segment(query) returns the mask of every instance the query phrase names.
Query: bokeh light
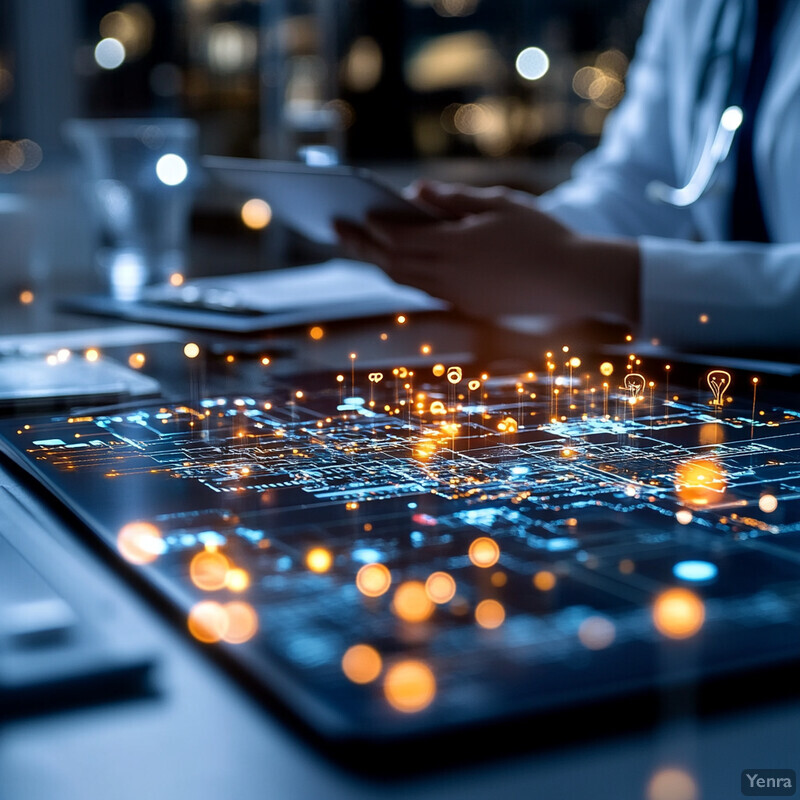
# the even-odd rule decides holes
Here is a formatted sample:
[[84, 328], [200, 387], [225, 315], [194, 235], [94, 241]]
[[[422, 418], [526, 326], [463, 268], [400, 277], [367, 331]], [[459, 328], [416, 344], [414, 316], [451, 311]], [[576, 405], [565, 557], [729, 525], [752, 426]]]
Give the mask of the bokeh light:
[[693, 777], [683, 769], [672, 767], [659, 769], [649, 781], [646, 792], [646, 800], [698, 800], [699, 794], [697, 785]]
[[173, 153], [169, 153], [160, 157], [156, 164], [156, 174], [160, 181], [166, 185], [171, 186], [176, 186], [184, 182], [188, 175], [188, 166], [185, 160], [179, 155]]
[[203, 601], [194, 605], [190, 611], [188, 618], [188, 627], [190, 632], [198, 641], [209, 644], [221, 641], [228, 631], [229, 619], [225, 609], [220, 603], [213, 601]]
[[431, 601], [437, 604], [444, 604], [450, 601], [454, 597], [456, 590], [456, 583], [452, 576], [445, 572], [439, 571], [431, 574], [427, 579], [425, 585], [426, 592]]
[[694, 635], [702, 628], [705, 618], [705, 607], [702, 600], [695, 594], [687, 589], [679, 588], [674, 588], [665, 591], [656, 598], [653, 608], [653, 622], [658, 631], [669, 638], [678, 639], [688, 638]]
[[532, 580], [534, 587], [541, 591], [551, 591], [555, 586], [557, 581], [555, 574], [547, 570], [541, 570], [534, 575]]
[[115, 69], [122, 65], [125, 60], [126, 54], [124, 45], [118, 40], [112, 37], [108, 37], [101, 40], [96, 46], [94, 52], [94, 57], [96, 62], [102, 69], [109, 70]]
[[391, 573], [385, 565], [378, 563], [372, 563], [363, 565], [359, 570], [356, 577], [356, 585], [360, 592], [368, 597], [377, 597], [386, 593], [391, 585]]
[[161, 533], [157, 527], [147, 522], [132, 522], [123, 526], [118, 533], [117, 540], [117, 547], [121, 555], [132, 564], [141, 565], [153, 562], [165, 552], [166, 546], [162, 538]]
[[579, 640], [583, 646], [590, 650], [600, 650], [609, 647], [613, 642], [616, 636], [616, 629], [614, 624], [609, 618], [599, 615], [593, 615], [583, 620], [578, 629], [578, 636]]
[[550, 63], [549, 58], [545, 51], [538, 47], [527, 47], [518, 54], [515, 64], [518, 74], [525, 79], [533, 81], [541, 78], [548, 72]]
[[477, 567], [488, 568], [496, 564], [499, 559], [500, 553], [500, 549], [498, 545], [494, 540], [487, 537], [479, 537], [470, 544], [468, 553], [470, 561]]
[[505, 619], [505, 610], [501, 603], [493, 599], [485, 599], [478, 604], [475, 610], [475, 620], [480, 627], [487, 629], [494, 629], [500, 627], [503, 623]]
[[331, 568], [333, 561], [332, 554], [326, 548], [318, 547], [310, 550], [306, 556], [306, 565], [312, 572], [319, 573], [327, 572]]
[[434, 674], [424, 662], [416, 660], [406, 660], [395, 664], [388, 669], [384, 681], [383, 687], [386, 698], [390, 705], [397, 710], [404, 713], [415, 713], [423, 710], [431, 704], [436, 694], [436, 682]]
[[261, 198], [251, 198], [242, 205], [240, 214], [243, 224], [248, 228], [254, 230], [260, 230], [265, 228], [270, 224], [273, 214], [271, 206]]
[[227, 558], [222, 553], [204, 550], [195, 554], [190, 563], [190, 577], [195, 586], [204, 591], [215, 591], [223, 588], [226, 584], [226, 579], [230, 564]]
[[226, 604], [223, 609], [227, 618], [226, 627], [222, 635], [223, 640], [231, 644], [241, 644], [251, 639], [258, 630], [258, 617], [256, 611], [250, 604], [243, 601], [233, 601]]
[[366, 644], [358, 644], [349, 648], [342, 657], [341, 665], [343, 672], [350, 681], [357, 684], [364, 684], [372, 682], [379, 676], [382, 669], [382, 658], [376, 649]]
[[434, 604], [429, 597], [423, 583], [419, 581], [407, 581], [398, 586], [393, 597], [392, 610], [402, 620], [415, 623], [422, 622], [430, 618], [434, 610]]

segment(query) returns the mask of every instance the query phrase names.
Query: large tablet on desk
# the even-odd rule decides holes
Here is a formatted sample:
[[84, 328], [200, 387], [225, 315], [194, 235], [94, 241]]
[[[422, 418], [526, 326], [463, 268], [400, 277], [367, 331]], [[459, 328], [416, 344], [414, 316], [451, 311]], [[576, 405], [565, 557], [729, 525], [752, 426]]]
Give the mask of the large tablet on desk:
[[433, 214], [408, 200], [369, 170], [350, 167], [314, 167], [299, 163], [252, 159], [206, 156], [201, 163], [214, 175], [227, 184], [269, 202], [276, 216], [289, 226], [316, 242], [326, 244], [336, 244], [337, 238], [333, 225], [336, 219], [362, 224], [370, 213], [379, 213], [409, 221], [428, 222], [437, 219]]

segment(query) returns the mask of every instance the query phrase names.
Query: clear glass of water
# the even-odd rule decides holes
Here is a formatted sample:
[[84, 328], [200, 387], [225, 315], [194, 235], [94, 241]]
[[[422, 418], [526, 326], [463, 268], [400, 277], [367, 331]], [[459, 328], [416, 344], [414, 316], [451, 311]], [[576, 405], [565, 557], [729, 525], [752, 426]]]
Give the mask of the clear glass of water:
[[72, 119], [65, 124], [65, 137], [79, 149], [83, 168], [82, 179], [94, 216], [98, 238], [97, 263], [115, 300], [137, 300], [145, 286], [169, 280], [179, 282], [186, 272], [185, 249], [193, 191], [198, 182], [197, 153], [197, 125], [189, 119], [154, 119]]

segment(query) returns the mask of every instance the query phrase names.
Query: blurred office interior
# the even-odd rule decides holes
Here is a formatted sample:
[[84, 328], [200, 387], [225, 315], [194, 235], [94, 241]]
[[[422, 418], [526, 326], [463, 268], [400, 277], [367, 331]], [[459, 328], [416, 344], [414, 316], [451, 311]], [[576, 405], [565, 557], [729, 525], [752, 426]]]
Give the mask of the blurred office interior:
[[[485, 185], [504, 183], [539, 192], [565, 178], [573, 161], [596, 144], [606, 118], [624, 95], [625, 74], [646, 9], [646, 0], [572, 0], [525, 2], [506, 0], [154, 0], [121, 3], [110, 0], [4, 0], [0, 5], [0, 234], [4, 290], [22, 293], [48, 287], [82, 288], [99, 280], [92, 256], [97, 242], [82, 183], [82, 163], [65, 136], [65, 123], [72, 118], [185, 117], [197, 122], [199, 153], [294, 160], [308, 148], [340, 162], [372, 166], [398, 187], [421, 175]], [[268, 213], [242, 214], [244, 198], [198, 179], [194, 186], [187, 271], [195, 275], [250, 271], [319, 260], [328, 254], [286, 231]]]

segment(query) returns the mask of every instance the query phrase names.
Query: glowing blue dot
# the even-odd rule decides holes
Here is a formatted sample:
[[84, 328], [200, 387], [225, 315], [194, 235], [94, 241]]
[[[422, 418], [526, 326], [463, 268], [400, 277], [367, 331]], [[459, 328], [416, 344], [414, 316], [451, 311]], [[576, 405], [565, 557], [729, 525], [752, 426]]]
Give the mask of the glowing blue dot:
[[170, 186], [174, 186], [178, 185], [184, 181], [188, 174], [188, 167], [185, 160], [179, 155], [173, 153], [169, 153], [160, 157], [156, 164], [156, 172], [159, 179], [162, 183]]
[[548, 71], [550, 62], [547, 53], [540, 48], [536, 47], [527, 47], [518, 54], [516, 61], [516, 68], [519, 75], [528, 80], [537, 80], [544, 76]]
[[410, 509], [416, 509], [417, 507], [417, 503], [413, 502], [409, 502], [406, 506]]
[[522, 466], [516, 466], [511, 468], [511, 474], [516, 475], [524, 475], [529, 473], [529, 468]]
[[698, 560], [689, 560], [676, 563], [672, 570], [675, 577], [681, 580], [695, 582], [705, 582], [713, 580], [717, 576], [718, 572], [717, 566], [709, 562]]
[[124, 62], [126, 55], [125, 47], [119, 40], [109, 37], [101, 40], [96, 46], [94, 52], [94, 57], [97, 64], [102, 68], [108, 70], [116, 69]]
[[352, 556], [353, 560], [364, 564], [369, 563], [381, 562], [384, 558], [383, 554], [378, 550], [371, 548], [360, 548], [353, 551]]

